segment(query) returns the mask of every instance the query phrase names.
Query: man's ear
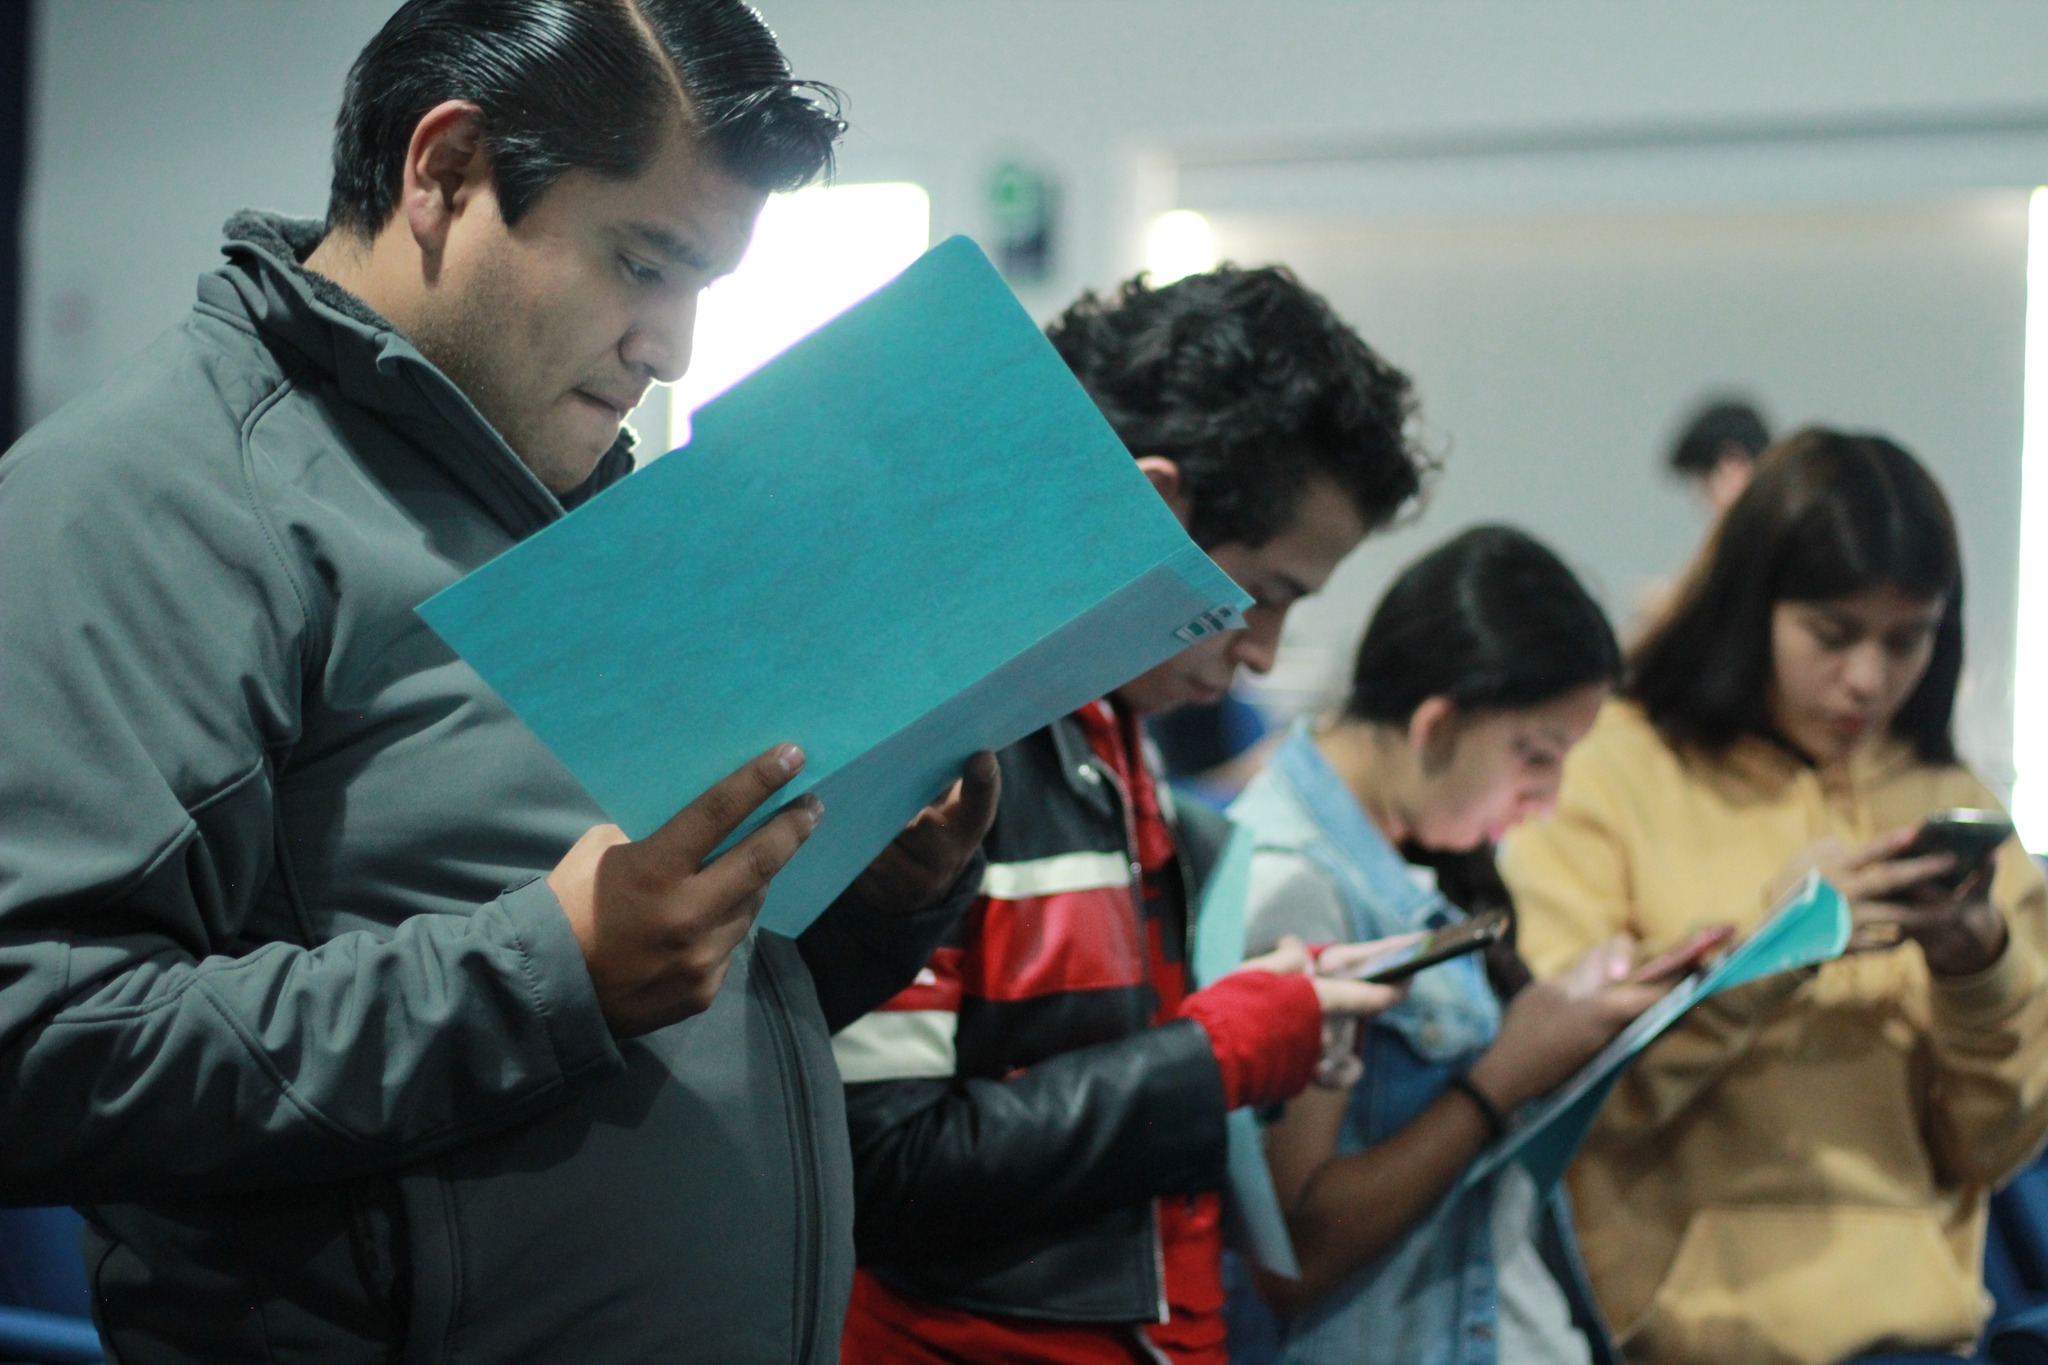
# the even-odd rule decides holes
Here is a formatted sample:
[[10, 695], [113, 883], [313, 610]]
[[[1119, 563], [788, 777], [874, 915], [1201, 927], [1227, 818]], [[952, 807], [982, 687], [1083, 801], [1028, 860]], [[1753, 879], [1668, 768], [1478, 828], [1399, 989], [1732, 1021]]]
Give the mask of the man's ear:
[[1409, 747], [1424, 771], [1433, 771], [1446, 764], [1455, 745], [1461, 717], [1456, 703], [1444, 696], [1432, 696], [1418, 705], [1407, 723], [1406, 736]]
[[1171, 459], [1157, 456], [1139, 456], [1136, 463], [1185, 529], [1191, 523], [1192, 503], [1186, 492], [1178, 464]]
[[491, 186], [489, 155], [483, 136], [482, 110], [471, 102], [450, 100], [436, 106], [420, 119], [409, 144], [400, 185], [399, 206], [413, 239], [425, 255], [429, 277], [436, 273], [450, 228], [481, 192]]

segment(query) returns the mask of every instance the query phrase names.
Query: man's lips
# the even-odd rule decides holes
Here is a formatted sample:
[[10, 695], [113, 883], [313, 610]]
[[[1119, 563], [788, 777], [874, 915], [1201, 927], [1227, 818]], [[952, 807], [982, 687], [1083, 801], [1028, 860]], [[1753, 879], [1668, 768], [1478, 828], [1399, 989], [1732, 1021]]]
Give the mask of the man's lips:
[[638, 398], [629, 399], [593, 392], [584, 388], [579, 388], [573, 391], [580, 398], [593, 405], [609, 411], [616, 420], [622, 421], [638, 404]]

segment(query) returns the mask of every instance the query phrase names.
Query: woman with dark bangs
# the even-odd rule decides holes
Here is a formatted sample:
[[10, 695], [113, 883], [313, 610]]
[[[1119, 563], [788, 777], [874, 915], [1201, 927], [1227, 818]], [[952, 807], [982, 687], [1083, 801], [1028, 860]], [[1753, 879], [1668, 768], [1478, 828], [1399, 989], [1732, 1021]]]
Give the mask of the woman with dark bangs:
[[1570, 1176], [1588, 1272], [1631, 1362], [1834, 1362], [1871, 1350], [1968, 1348], [1987, 1313], [1980, 1277], [1988, 1194], [2040, 1146], [2048, 1121], [2048, 887], [2016, 842], [1954, 892], [1932, 881], [1951, 861], [1903, 856], [1919, 822], [1949, 807], [1995, 808], [1995, 798], [1956, 758], [1950, 722], [1963, 659], [1961, 562], [1951, 512], [1933, 478], [1887, 439], [1812, 429], [1774, 447], [1708, 544], [1672, 608], [1631, 657], [1623, 692], [1569, 759], [1557, 813], [1510, 838], [1501, 865], [1521, 912], [1522, 951], [1539, 975], [1558, 971], [1591, 945], [1624, 931], [1656, 947], [1721, 921], [1752, 929], [1798, 872], [1817, 867], [1851, 900], [1856, 926], [1851, 955], [1815, 970], [1767, 978], [1702, 1004], [1631, 1069], [1605, 1108]]
[[[1348, 1039], [1340, 1026], [1316, 1084], [1280, 1108], [1265, 1131], [1266, 1158], [1300, 1265], [1294, 1280], [1229, 1267], [1232, 1365], [1381, 1361], [1416, 1365], [1598, 1365], [1616, 1360], [1572, 1250], [1568, 1213], [1516, 1164], [1466, 1187], [1467, 1169], [1502, 1132], [1507, 1114], [1565, 1080], [1671, 986], [1669, 979], [1628, 980], [1632, 944], [1619, 935], [1584, 954], [1577, 969], [1534, 985], [1509, 939], [1416, 975], [1407, 997]], [[1249, 875], [1247, 951], [1263, 954], [1287, 939], [1344, 943], [1445, 927], [1478, 913], [1513, 912], [1494, 863], [1494, 846], [1506, 829], [1553, 806], [1566, 753], [1588, 733], [1621, 672], [1621, 656], [1607, 618], [1570, 569], [1548, 547], [1510, 526], [1472, 527], [1402, 569], [1375, 608], [1356, 655], [1349, 697], [1336, 713], [1298, 722], [1229, 813], [1257, 841]]]

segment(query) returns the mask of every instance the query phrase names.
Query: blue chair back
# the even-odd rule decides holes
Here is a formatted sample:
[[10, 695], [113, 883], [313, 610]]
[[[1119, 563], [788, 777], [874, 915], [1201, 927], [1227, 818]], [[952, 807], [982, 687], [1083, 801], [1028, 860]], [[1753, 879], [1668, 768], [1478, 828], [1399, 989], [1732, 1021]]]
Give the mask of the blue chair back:
[[73, 1210], [62, 1208], [0, 1209], [0, 1360], [33, 1362], [37, 1365], [84, 1365], [102, 1360], [100, 1344], [90, 1318], [90, 1293], [80, 1250], [81, 1218]]
[[[2038, 1161], [2021, 1172], [1992, 1199], [1991, 1232], [2010, 1264], [2015, 1309], [2048, 1301], [2048, 1165]], [[2008, 1305], [1994, 1282], [1990, 1286], [2002, 1309]]]
[[2048, 1365], [2048, 1161], [2036, 1161], [1992, 1198], [1986, 1251], [1985, 1284], [1997, 1302], [1984, 1353], [1998, 1365]]
[[30, 1208], [26, 1209], [0, 1209], [0, 1304], [79, 1317], [90, 1316], [90, 1296], [80, 1251], [81, 1217], [69, 1208]]
[[2024, 1309], [2038, 1300], [2038, 1296], [2029, 1292], [2027, 1280], [2007, 1243], [2007, 1237], [2000, 1206], [1995, 1201], [1987, 1232], [1983, 1280], [1994, 1301], [1994, 1318], [2004, 1317]]

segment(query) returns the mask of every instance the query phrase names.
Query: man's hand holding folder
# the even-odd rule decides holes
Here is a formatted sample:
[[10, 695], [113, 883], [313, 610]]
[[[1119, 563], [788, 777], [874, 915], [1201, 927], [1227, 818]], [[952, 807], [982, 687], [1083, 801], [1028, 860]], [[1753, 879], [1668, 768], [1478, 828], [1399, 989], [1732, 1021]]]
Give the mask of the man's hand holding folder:
[[[722, 984], [734, 950], [752, 928], [770, 883], [815, 829], [824, 812], [816, 796], [800, 797], [723, 854], [709, 855], [801, 771], [806, 757], [797, 745], [781, 743], [714, 785], [641, 841], [631, 841], [616, 824], [592, 827], [547, 877], [579, 942], [606, 1021], [620, 1038], [639, 1036], [707, 1010]], [[962, 778], [940, 801], [922, 811], [856, 882], [856, 893], [883, 912], [915, 912], [932, 906], [959, 877], [994, 818], [999, 781], [991, 754], [976, 754]]]
[[853, 885], [854, 892], [871, 907], [884, 913], [913, 913], [933, 907], [959, 877], [994, 821], [1000, 794], [1000, 771], [993, 753], [985, 751], [971, 757], [960, 779], [937, 801], [923, 809], [869, 865]]

